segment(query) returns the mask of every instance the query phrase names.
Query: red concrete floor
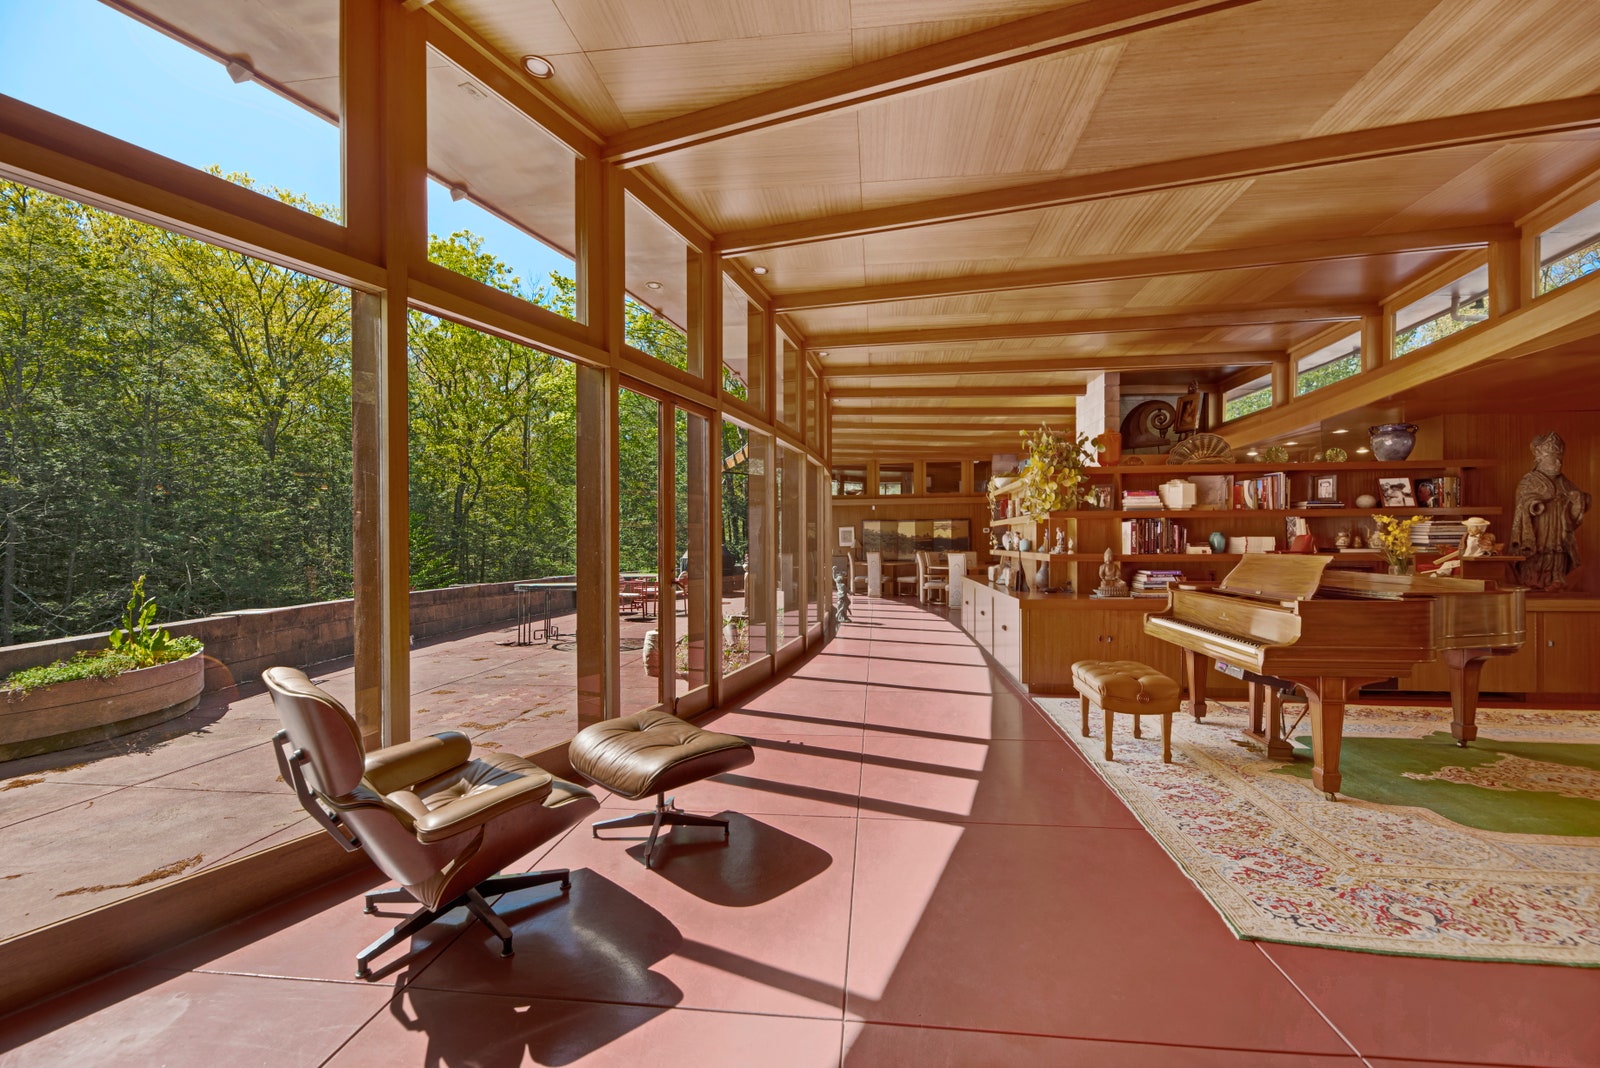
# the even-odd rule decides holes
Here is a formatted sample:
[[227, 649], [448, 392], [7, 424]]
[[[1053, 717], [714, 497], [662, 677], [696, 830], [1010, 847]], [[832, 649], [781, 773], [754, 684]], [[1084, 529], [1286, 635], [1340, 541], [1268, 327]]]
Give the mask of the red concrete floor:
[[[1236, 941], [1194, 887], [1032, 705], [994, 675], [939, 609], [877, 599], [856, 601], [855, 624], [785, 678], [713, 722], [754, 742], [755, 764], [679, 792], [685, 808], [731, 815], [731, 844], [713, 830], [678, 829], [646, 871], [636, 843], [594, 840], [581, 825], [526, 862], [574, 869], [570, 897], [545, 887], [499, 902], [517, 932], [517, 955], [502, 960], [485, 928], [454, 918], [388, 958], [372, 983], [351, 979], [353, 953], [394, 920], [362, 915], [358, 895], [377, 880], [355, 877], [200, 939], [0, 1023], [0, 1065], [364, 1065], [941, 1066], [1008, 1065], [1209, 1066], [1594, 1065], [1600, 1062], [1600, 970], [1402, 958]], [[634, 807], [606, 797], [601, 817]]]

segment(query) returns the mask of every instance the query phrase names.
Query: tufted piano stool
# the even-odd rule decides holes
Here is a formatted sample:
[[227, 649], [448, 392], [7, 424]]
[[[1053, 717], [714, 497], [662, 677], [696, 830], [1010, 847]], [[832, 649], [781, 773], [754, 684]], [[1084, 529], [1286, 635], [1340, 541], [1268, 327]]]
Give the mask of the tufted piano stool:
[[1162, 760], [1171, 763], [1171, 734], [1172, 716], [1179, 706], [1179, 686], [1174, 680], [1146, 665], [1133, 661], [1083, 660], [1074, 663], [1071, 670], [1075, 689], [1080, 697], [1081, 730], [1084, 737], [1090, 737], [1089, 706], [1091, 699], [1103, 709], [1105, 759], [1113, 760], [1112, 731], [1114, 712], [1134, 716], [1133, 733], [1135, 738], [1141, 738], [1139, 716], [1159, 714], [1162, 718]]
[[655, 810], [593, 823], [594, 837], [602, 829], [651, 825], [643, 858], [649, 868], [662, 826], [721, 826], [726, 841], [730, 829], [727, 819], [689, 814], [677, 808], [665, 792], [751, 763], [755, 757], [750, 742], [736, 736], [704, 730], [661, 710], [648, 710], [590, 725], [573, 738], [568, 758], [574, 770], [606, 789], [631, 801], [656, 794]]

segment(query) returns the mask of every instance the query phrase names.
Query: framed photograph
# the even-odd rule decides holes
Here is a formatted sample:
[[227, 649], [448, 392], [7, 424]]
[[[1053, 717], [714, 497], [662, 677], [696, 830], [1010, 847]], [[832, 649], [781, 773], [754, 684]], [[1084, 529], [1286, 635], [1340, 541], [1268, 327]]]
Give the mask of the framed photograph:
[[1415, 490], [1416, 506], [1424, 508], [1430, 508], [1439, 507], [1438, 482], [1434, 479], [1429, 478], [1415, 480]]
[[1321, 474], [1314, 477], [1314, 490], [1313, 499], [1320, 502], [1338, 500], [1337, 486], [1338, 476], [1333, 474]]
[[843, 526], [838, 528], [838, 545], [842, 548], [853, 548], [855, 545], [855, 530], [853, 526]]
[[1202, 393], [1193, 392], [1178, 397], [1175, 406], [1175, 428], [1180, 434], [1199, 430], [1202, 400]]
[[1378, 478], [1380, 503], [1385, 507], [1413, 507], [1417, 504], [1411, 479], [1404, 477]]

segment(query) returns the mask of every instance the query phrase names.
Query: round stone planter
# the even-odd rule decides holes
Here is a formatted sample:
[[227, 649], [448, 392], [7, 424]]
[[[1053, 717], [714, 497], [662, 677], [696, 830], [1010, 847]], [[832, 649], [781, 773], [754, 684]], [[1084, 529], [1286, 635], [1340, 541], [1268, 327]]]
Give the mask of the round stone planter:
[[152, 726], [188, 712], [198, 704], [204, 681], [204, 655], [201, 651], [180, 660], [127, 672], [110, 679], [80, 679], [39, 688], [25, 694], [7, 693], [0, 700], [0, 762], [82, 745]]

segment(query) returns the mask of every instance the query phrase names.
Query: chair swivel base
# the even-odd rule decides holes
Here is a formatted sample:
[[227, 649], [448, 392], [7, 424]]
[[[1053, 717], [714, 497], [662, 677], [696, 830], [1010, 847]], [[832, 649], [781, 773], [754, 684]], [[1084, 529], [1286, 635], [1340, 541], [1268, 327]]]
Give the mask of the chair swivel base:
[[[507, 924], [489, 905], [484, 895], [499, 895], [559, 881], [563, 894], [570, 890], [571, 882], [568, 868], [510, 875], [497, 875], [485, 880], [458, 897], [436, 909], [423, 908], [409, 916], [390, 931], [357, 954], [356, 978], [370, 979], [370, 963], [372, 959], [423, 929], [457, 907], [465, 906], [501, 939], [501, 957], [511, 956], [514, 952], [512, 932]], [[366, 893], [364, 913], [376, 913], [376, 904], [417, 900], [407, 890], [397, 888]]]
[[688, 813], [676, 807], [672, 799], [666, 798], [664, 793], [658, 793], [655, 807], [652, 811], [641, 812], [597, 822], [592, 825], [593, 837], [599, 838], [601, 829], [651, 826], [651, 832], [646, 841], [644, 861], [646, 867], [650, 868], [655, 847], [662, 828], [666, 826], [696, 826], [719, 827], [724, 830], [724, 842], [730, 841], [729, 821], [725, 819]]

